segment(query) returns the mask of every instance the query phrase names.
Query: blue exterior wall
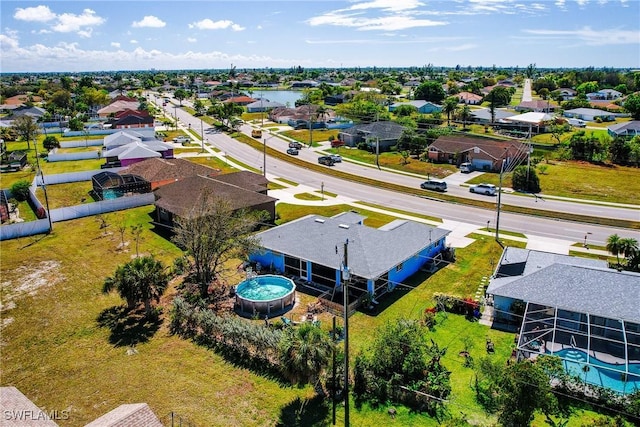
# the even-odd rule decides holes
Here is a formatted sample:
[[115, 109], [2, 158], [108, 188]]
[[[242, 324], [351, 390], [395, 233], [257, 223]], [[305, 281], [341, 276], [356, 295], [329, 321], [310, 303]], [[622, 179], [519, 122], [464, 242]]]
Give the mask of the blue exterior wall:
[[513, 316], [509, 314], [511, 306], [514, 301], [514, 299], [501, 296], [494, 295], [493, 301], [494, 311], [494, 317], [504, 320], [513, 320]]
[[415, 273], [432, 258], [445, 249], [445, 240], [444, 238], [439, 241], [435, 242], [417, 254], [400, 264], [401, 267], [398, 271], [398, 268], [390, 270], [388, 274], [389, 281], [394, 284], [403, 281]]
[[284, 271], [284, 255], [279, 253], [275, 253], [269, 250], [262, 250], [264, 251], [254, 253], [249, 256], [249, 261], [254, 262], [258, 262], [262, 265], [266, 267], [268, 266], [272, 268], [277, 271]]

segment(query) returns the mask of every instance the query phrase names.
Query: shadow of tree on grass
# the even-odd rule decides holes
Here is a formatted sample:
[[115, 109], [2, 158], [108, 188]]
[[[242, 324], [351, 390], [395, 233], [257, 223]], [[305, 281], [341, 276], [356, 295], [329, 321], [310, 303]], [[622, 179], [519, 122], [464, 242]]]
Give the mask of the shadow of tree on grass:
[[330, 400], [323, 399], [320, 395], [309, 399], [305, 399], [297, 398], [281, 408], [279, 420], [276, 427], [320, 427], [328, 426], [332, 423], [329, 418], [330, 406], [329, 404]]
[[145, 316], [144, 308], [129, 311], [125, 306], [113, 306], [102, 311], [98, 317], [97, 322], [100, 327], [108, 328], [112, 331], [108, 341], [116, 347], [132, 346], [148, 341], [157, 331], [162, 323], [162, 319], [160, 315], [160, 311], [153, 311], [149, 316]]

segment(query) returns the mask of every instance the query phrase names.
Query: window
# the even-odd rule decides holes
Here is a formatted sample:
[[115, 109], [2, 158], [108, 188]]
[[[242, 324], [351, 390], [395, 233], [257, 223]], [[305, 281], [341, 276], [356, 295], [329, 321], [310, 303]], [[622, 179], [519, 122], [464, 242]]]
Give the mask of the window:
[[398, 272], [402, 271], [403, 265], [402, 263], [398, 265], [397, 265], [395, 269], [397, 273]]

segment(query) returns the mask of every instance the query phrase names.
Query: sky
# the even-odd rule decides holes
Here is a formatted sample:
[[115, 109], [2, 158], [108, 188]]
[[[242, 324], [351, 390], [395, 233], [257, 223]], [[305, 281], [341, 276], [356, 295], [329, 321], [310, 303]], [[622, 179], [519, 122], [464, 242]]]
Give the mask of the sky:
[[352, 0], [220, 1], [216, 0], [92, 1], [15, 1], [1, 0], [0, 5], [0, 72], [59, 72], [198, 69], [250, 69], [304, 67], [350, 68], [355, 67], [420, 67], [428, 65], [450, 67], [526, 67], [533, 63], [538, 68], [578, 68], [583, 67], [640, 68], [640, 0]]

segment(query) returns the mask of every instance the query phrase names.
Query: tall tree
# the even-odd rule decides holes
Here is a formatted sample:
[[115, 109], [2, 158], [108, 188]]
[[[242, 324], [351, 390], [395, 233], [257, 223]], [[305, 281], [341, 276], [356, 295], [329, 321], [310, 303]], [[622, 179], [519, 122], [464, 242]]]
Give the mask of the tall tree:
[[267, 218], [267, 214], [263, 211], [258, 212], [254, 211], [234, 210], [228, 201], [205, 192], [201, 199], [194, 204], [194, 208], [187, 215], [177, 218], [173, 241], [187, 252], [187, 256], [191, 259], [196, 279], [203, 298], [207, 296], [209, 284], [216, 278], [221, 276], [225, 273], [224, 266], [228, 260], [244, 256], [257, 248], [259, 242], [252, 232], [257, 226]]
[[471, 110], [469, 106], [470, 105], [464, 105], [460, 110], [459, 115], [463, 122], [463, 130], [467, 130], [466, 129], [467, 120], [471, 117]]
[[606, 249], [611, 253], [617, 257], [617, 264], [620, 265], [620, 259], [619, 255], [621, 254], [622, 250], [621, 243], [621, 239], [619, 235], [613, 234], [608, 237], [606, 244]]
[[144, 303], [146, 316], [150, 314], [152, 301], [158, 302], [168, 285], [169, 277], [163, 264], [159, 261], [150, 256], [145, 256], [136, 258], [126, 264], [118, 266], [113, 276], [108, 277], [103, 284], [103, 292], [106, 293], [116, 290], [122, 298], [126, 300], [129, 311], [137, 306], [140, 302]]
[[451, 116], [457, 110], [458, 106], [458, 99], [455, 95], [450, 97], [446, 98], [443, 103], [443, 107], [442, 111], [447, 115], [447, 125], [450, 126]]
[[39, 133], [39, 128], [36, 121], [32, 117], [28, 116], [18, 116], [13, 122], [12, 127], [16, 132], [23, 140], [27, 142], [27, 148], [30, 149], [30, 143]]
[[414, 94], [414, 98], [418, 100], [424, 100], [438, 104], [440, 104], [446, 95], [441, 83], [437, 81], [431, 81], [431, 80], [420, 84], [416, 89]]

